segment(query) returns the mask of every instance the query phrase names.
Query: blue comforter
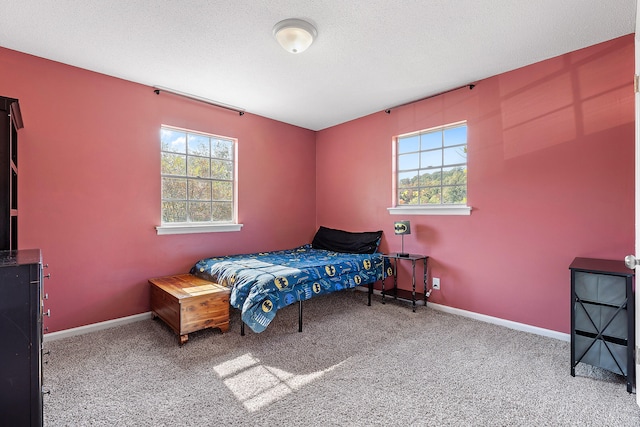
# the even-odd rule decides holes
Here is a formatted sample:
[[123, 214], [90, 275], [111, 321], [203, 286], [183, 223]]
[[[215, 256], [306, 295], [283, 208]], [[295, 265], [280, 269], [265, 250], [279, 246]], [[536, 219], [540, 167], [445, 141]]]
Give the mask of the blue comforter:
[[384, 260], [381, 254], [359, 254], [343, 253], [314, 249], [309, 244], [293, 249], [270, 252], [209, 258], [198, 261], [191, 270], [191, 274], [226, 285], [231, 288], [230, 305], [242, 311], [242, 319], [254, 332], [262, 332], [274, 318], [278, 309], [299, 301], [309, 299], [314, 296], [376, 282], [382, 279], [385, 273], [383, 268]]

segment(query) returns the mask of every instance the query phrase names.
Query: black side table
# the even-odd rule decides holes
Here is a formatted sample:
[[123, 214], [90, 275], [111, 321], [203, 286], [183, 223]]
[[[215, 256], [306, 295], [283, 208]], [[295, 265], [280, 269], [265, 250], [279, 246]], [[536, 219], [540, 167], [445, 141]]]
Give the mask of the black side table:
[[[382, 303], [385, 304], [385, 295], [392, 293], [395, 300], [399, 297], [413, 301], [412, 302], [413, 313], [416, 309], [416, 299], [423, 299], [426, 308], [427, 300], [429, 293], [427, 290], [428, 264], [428, 256], [419, 254], [400, 255], [399, 253], [391, 253], [389, 254], [382, 254], [386, 259], [393, 260], [394, 264], [393, 273], [393, 288], [387, 292], [385, 289], [385, 278], [383, 275], [382, 286]], [[397, 272], [398, 260], [409, 260], [412, 264], [412, 291], [398, 289], [397, 276]], [[423, 292], [416, 292], [416, 261], [423, 261], [423, 268], [424, 272], [423, 283]]]

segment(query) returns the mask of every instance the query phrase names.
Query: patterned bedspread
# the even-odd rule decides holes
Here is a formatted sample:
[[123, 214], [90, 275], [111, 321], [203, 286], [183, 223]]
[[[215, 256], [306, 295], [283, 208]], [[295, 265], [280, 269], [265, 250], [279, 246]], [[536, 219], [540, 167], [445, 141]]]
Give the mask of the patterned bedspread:
[[243, 322], [256, 332], [262, 332], [274, 318], [277, 310], [298, 301], [310, 299], [315, 296], [371, 283], [382, 279], [384, 261], [381, 254], [352, 254], [313, 249], [310, 244], [293, 249], [270, 252], [209, 258], [198, 261], [191, 270], [191, 274], [226, 285], [231, 288], [230, 304], [234, 307], [241, 310]]

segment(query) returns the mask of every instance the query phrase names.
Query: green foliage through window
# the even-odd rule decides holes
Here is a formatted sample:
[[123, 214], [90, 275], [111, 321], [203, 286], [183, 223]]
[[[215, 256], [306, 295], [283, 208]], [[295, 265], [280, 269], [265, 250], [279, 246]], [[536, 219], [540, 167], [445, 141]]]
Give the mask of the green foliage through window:
[[234, 200], [235, 140], [227, 138], [163, 126], [161, 130], [160, 143], [161, 143], [162, 223], [233, 223], [235, 219]]
[[398, 137], [397, 142], [397, 205], [455, 205], [467, 203], [467, 127], [465, 122], [450, 125]]

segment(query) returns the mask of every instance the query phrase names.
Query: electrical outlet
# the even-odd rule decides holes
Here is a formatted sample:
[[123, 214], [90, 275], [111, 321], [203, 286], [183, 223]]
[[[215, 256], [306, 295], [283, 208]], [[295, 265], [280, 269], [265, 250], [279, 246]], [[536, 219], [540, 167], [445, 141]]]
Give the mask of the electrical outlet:
[[433, 278], [432, 279], [432, 286], [434, 290], [439, 290], [440, 288], [440, 278], [435, 277]]

